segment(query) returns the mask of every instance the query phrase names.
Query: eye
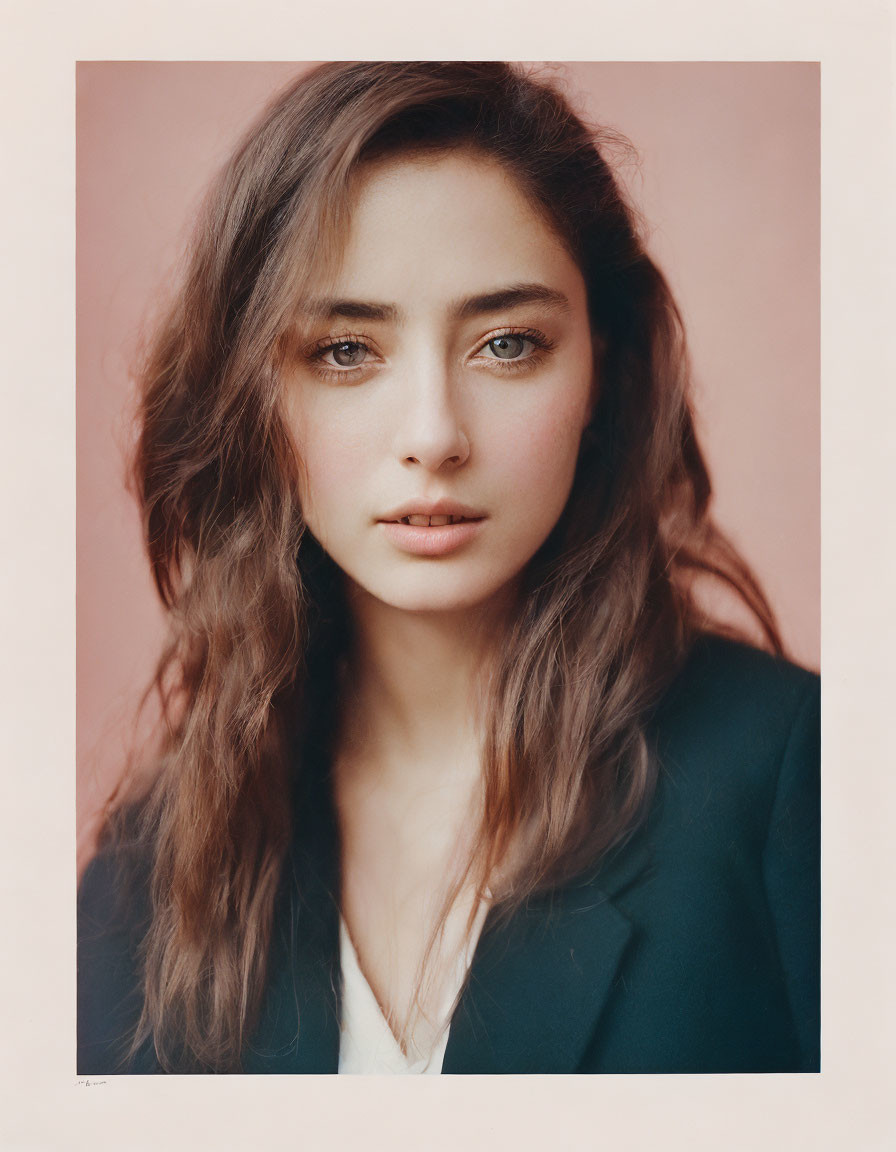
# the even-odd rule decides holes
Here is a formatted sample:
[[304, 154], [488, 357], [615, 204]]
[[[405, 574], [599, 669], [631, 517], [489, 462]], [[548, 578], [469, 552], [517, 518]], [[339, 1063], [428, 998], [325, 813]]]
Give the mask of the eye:
[[500, 369], [513, 370], [534, 369], [555, 347], [555, 343], [539, 330], [527, 328], [523, 329], [500, 331], [489, 337], [479, 347], [473, 359], [488, 363], [493, 370]]
[[530, 349], [534, 347], [533, 341], [521, 335], [515, 334], [505, 334], [490, 339], [483, 350], [488, 349], [496, 358], [510, 360], [521, 358], [528, 348]]
[[308, 364], [322, 379], [332, 381], [357, 381], [367, 376], [368, 370], [374, 368], [381, 358], [366, 339], [352, 334], [347, 334], [337, 338], [324, 339], [305, 349], [304, 355]]
[[364, 345], [355, 341], [341, 341], [321, 350], [321, 358], [323, 359], [328, 356], [332, 357], [332, 362], [339, 367], [349, 368], [360, 366], [369, 354], [369, 349]]

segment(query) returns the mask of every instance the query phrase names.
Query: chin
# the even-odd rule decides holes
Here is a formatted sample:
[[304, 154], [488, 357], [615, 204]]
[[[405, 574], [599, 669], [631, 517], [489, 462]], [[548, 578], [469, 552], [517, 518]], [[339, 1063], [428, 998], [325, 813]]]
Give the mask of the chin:
[[395, 609], [414, 614], [447, 614], [467, 612], [481, 608], [497, 597], [512, 581], [481, 581], [445, 578], [449, 574], [421, 573], [410, 580], [400, 580], [363, 588], [369, 595]]
[[435, 595], [431, 593], [384, 596], [377, 598], [399, 611], [420, 615], [449, 614], [473, 611], [487, 603], [492, 598], [487, 595], [481, 596], [474, 593]]

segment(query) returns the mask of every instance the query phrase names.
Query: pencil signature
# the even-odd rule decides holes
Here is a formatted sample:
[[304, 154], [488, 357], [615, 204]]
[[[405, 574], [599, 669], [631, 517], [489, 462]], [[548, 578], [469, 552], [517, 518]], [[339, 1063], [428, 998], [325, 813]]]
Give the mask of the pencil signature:
[[85, 1079], [78, 1079], [77, 1086], [92, 1087], [104, 1085], [108, 1082], [105, 1080], [92, 1080], [87, 1078]]

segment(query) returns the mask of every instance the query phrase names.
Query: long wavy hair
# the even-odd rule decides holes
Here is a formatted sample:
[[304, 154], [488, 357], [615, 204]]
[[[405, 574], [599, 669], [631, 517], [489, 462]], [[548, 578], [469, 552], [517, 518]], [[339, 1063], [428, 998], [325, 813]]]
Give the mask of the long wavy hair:
[[482, 818], [470, 866], [481, 885], [513, 852], [514, 868], [495, 900], [503, 910], [593, 864], [632, 830], [649, 802], [657, 771], [644, 725], [698, 631], [711, 626], [694, 593], [703, 577], [722, 582], [746, 603], [771, 648], [781, 647], [771, 610], [750, 570], [709, 518], [710, 485], [689, 402], [689, 373], [681, 319], [665, 280], [644, 249], [637, 221], [607, 160], [619, 142], [614, 134], [585, 125], [553, 83], [508, 63], [377, 63], [322, 65], [284, 91], [246, 136], [211, 189], [195, 235], [185, 281], [141, 364], [141, 429], [132, 469], [152, 572], [170, 618], [170, 637], [154, 677], [164, 712], [155, 782], [137, 806], [119, 804], [117, 818], [150, 862], [151, 919], [142, 944], [144, 1007], [134, 1046], [151, 1036], [163, 1068], [235, 1070], [261, 1006], [277, 891], [292, 833], [289, 798], [305, 762], [287, 749], [283, 715], [308, 716], [311, 698], [334, 699], [340, 587], [304, 525], [298, 494], [298, 461], [281, 412], [280, 365], [301, 286], [337, 261], [349, 218], [353, 182], [366, 162], [421, 149], [467, 148], [505, 166], [565, 243], [583, 273], [599, 362], [600, 397], [583, 441], [573, 488], [562, 518], [526, 571], [518, 611], [490, 682], [483, 773]]

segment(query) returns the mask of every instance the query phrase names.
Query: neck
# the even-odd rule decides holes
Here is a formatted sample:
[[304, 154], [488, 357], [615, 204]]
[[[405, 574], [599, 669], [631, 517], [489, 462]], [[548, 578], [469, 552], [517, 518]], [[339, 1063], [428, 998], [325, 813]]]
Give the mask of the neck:
[[388, 606], [354, 587], [348, 595], [354, 623], [354, 641], [349, 663], [341, 745], [350, 760], [375, 766], [378, 774], [389, 773], [391, 766], [406, 775], [406, 765], [413, 763], [416, 781], [452, 770], [457, 764], [478, 765], [481, 749], [481, 718], [476, 704], [483, 699], [488, 670], [508, 616], [507, 598], [489, 602], [475, 610], [436, 613], [408, 612]]

